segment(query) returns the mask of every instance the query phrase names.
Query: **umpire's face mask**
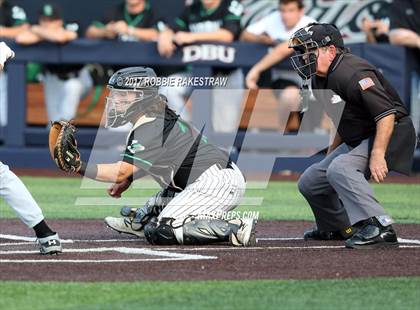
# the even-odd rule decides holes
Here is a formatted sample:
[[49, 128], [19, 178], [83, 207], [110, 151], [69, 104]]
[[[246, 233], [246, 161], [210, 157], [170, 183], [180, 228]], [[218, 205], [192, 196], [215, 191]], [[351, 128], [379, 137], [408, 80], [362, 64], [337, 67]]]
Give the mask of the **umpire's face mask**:
[[115, 89], [108, 87], [110, 90], [109, 94], [106, 98], [106, 121], [105, 128], [113, 128], [122, 126], [128, 123], [135, 114], [140, 111], [139, 106], [141, 101], [145, 99], [144, 92], [141, 90], [125, 90]]
[[317, 73], [317, 67], [318, 47], [317, 43], [311, 40], [304, 43], [298, 40], [300, 39], [293, 38], [291, 43], [288, 44], [295, 50], [295, 55], [291, 57], [291, 63], [294, 69], [299, 75], [302, 79], [307, 80]]

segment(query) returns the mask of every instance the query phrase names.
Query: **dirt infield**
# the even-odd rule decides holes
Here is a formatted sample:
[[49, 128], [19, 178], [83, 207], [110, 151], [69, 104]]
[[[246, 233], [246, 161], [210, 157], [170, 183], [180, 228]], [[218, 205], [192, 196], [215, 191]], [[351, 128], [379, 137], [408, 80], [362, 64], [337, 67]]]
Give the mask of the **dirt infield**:
[[395, 225], [400, 238], [409, 239], [411, 243], [404, 243], [398, 249], [376, 250], [353, 250], [345, 249], [342, 242], [305, 242], [299, 238], [303, 231], [313, 225], [309, 222], [295, 221], [271, 221], [259, 222], [257, 228], [258, 243], [256, 247], [248, 248], [235, 248], [225, 245], [202, 246], [198, 247], [187, 246], [151, 247], [146, 241], [117, 233], [108, 228], [99, 220], [65, 220], [49, 221], [59, 232], [64, 244], [65, 252], [57, 256], [43, 256], [37, 253], [37, 249], [31, 239], [33, 233], [16, 220], [0, 220], [0, 280], [63, 281], [124, 281], [149, 280], [269, 279], [307, 279], [385, 276], [420, 276], [420, 225]]

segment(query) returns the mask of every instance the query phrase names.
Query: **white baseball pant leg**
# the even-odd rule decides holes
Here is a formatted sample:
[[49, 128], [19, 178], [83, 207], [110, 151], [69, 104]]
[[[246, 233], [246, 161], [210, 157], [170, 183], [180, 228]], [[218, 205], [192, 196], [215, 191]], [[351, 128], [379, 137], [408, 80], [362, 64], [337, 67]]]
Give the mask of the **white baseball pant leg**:
[[8, 166], [0, 162], [0, 197], [4, 199], [14, 210], [18, 216], [30, 229], [42, 221], [44, 218], [42, 211], [28, 190], [18, 177], [11, 171], [10, 171]]
[[229, 168], [223, 169], [217, 164], [210, 167], [194, 182], [188, 186], [168, 203], [161, 213], [158, 218], [159, 222], [163, 218], [174, 218], [172, 226], [180, 226], [186, 218], [192, 215], [196, 216], [205, 215], [222, 214], [235, 208], [240, 202], [245, 192], [246, 184], [244, 177], [238, 167], [232, 163], [233, 169]]

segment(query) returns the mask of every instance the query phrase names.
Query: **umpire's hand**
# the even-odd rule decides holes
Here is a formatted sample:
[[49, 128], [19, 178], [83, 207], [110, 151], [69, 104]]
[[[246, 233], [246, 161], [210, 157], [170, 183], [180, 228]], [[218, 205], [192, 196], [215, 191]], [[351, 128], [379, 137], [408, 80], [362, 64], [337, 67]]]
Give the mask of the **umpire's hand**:
[[388, 169], [386, 161], [384, 157], [384, 155], [372, 152], [371, 155], [369, 166], [372, 176], [375, 182], [379, 183], [383, 182], [387, 175], [388, 171]]

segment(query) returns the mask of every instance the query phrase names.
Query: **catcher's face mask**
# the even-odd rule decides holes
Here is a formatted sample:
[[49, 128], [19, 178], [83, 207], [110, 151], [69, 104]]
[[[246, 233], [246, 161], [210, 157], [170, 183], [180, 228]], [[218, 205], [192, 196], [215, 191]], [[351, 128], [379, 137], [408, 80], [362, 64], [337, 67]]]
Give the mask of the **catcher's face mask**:
[[314, 74], [315, 76], [317, 70], [318, 46], [317, 42], [313, 41], [311, 37], [311, 33], [303, 29], [301, 29], [293, 35], [289, 41], [289, 46], [295, 50], [295, 55], [291, 57], [291, 62], [294, 69], [299, 75], [302, 79], [306, 80], [310, 79]]
[[106, 121], [105, 128], [113, 128], [122, 126], [128, 123], [134, 115], [141, 111], [140, 107], [140, 103], [145, 100], [149, 99], [152, 95], [148, 95], [142, 90], [127, 90], [115, 89], [111, 87], [108, 87], [110, 90], [109, 94], [106, 98]]

